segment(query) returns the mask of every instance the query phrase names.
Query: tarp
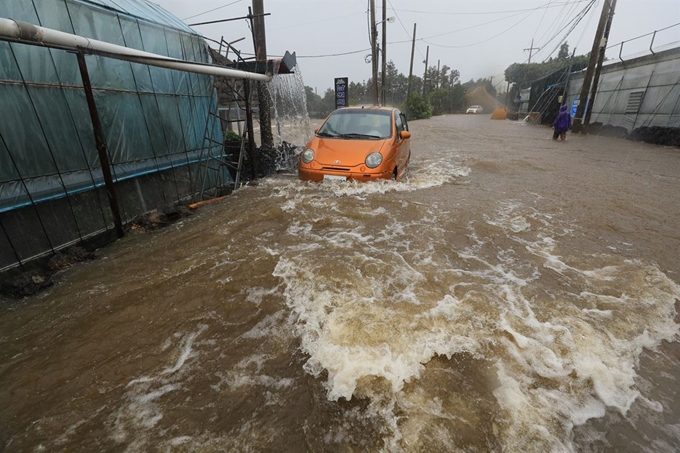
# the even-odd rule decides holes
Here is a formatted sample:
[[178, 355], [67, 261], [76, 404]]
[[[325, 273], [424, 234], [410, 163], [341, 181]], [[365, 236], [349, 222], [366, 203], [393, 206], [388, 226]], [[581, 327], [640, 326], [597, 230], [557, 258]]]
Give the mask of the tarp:
[[[17, 208], [26, 204], [94, 188], [102, 179], [91, 122], [75, 55], [67, 51], [0, 41], [0, 207], [0, 212]], [[98, 56], [86, 56], [87, 64], [113, 167], [113, 179], [120, 180], [166, 168], [190, 164], [200, 158], [204, 147], [218, 148], [222, 135], [219, 121], [210, 120], [209, 111], [217, 112], [217, 101], [211, 77], [132, 63]], [[160, 7], [144, 0], [1, 0], [0, 16], [14, 19], [123, 46], [190, 61], [212, 63], [208, 48], [202, 37]], [[206, 135], [216, 142], [207, 144]]]

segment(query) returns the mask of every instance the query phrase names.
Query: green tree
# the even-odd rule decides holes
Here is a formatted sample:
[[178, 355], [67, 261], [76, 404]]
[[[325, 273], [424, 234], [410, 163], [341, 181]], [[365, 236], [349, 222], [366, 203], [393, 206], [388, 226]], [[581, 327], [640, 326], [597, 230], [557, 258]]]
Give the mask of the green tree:
[[319, 111], [320, 111], [322, 98], [314, 92], [314, 89], [308, 86], [305, 86], [307, 109], [309, 116], [314, 118], [318, 118], [322, 117]]
[[417, 92], [412, 92], [403, 109], [411, 120], [431, 118], [432, 114], [432, 107], [428, 101], [422, 96]]
[[321, 100], [319, 110], [320, 117], [324, 118], [330, 114], [335, 108], [335, 93], [334, 89], [328, 88], [324, 94], [324, 96]]
[[564, 42], [560, 47], [557, 58], [559, 60], [567, 60], [569, 57], [569, 46], [567, 42]]

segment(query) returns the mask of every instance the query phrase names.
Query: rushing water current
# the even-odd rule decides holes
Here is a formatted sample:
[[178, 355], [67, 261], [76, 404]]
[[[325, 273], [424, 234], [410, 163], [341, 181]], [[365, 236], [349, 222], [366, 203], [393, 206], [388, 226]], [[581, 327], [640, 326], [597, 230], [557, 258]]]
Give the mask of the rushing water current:
[[413, 153], [408, 176], [402, 181], [365, 184], [299, 182], [294, 175], [279, 175], [250, 186], [162, 231], [132, 234], [97, 253], [98, 260], [61, 272], [57, 284], [42, 295], [0, 306], [0, 451], [167, 451], [176, 452], [263, 451], [517, 452], [622, 451], [672, 452], [680, 446], [680, 349], [678, 345], [677, 303], [680, 298], [679, 223], [680, 151], [607, 139], [569, 137], [566, 143], [551, 142], [551, 130], [476, 116], [449, 116], [411, 123]]

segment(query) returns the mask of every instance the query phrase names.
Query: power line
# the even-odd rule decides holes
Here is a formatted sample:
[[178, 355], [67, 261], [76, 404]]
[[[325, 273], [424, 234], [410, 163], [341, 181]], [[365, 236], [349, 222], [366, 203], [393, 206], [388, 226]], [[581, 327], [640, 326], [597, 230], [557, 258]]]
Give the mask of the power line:
[[556, 16], [554, 20], [552, 22], [545, 30], [542, 34], [537, 40], [539, 42], [547, 35], [553, 30], [554, 30], [556, 25], [561, 18], [564, 17], [564, 13], [566, 9], [566, 8], [570, 3], [571, 2], [567, 2], [563, 4], [562, 8]]
[[583, 39], [595, 14], [596, 10], [595, 8], [592, 8], [590, 14], [579, 39], [574, 46], [574, 50], [575, 49], [579, 46]]
[[[570, 3], [569, 1], [562, 3], [556, 3], [551, 6], [552, 1], [547, 4], [542, 5], [538, 7], [525, 9], [515, 10], [499, 11], [477, 12], [453, 12], [431, 11], [424, 11], [400, 9], [396, 9], [392, 8], [393, 11], [398, 11], [414, 13], [421, 14], [444, 15], [488, 15], [512, 13], [519, 13], [537, 10], [538, 9], [545, 9], [562, 6]], [[587, 1], [589, 0], [580, 0], [576, 2], [579, 3]]]
[[[399, 43], [408, 42], [410, 43], [413, 38], [409, 32], [404, 25], [401, 19], [393, 6], [391, 0], [388, 0], [389, 3], [391, 8], [395, 14], [395, 15], [397, 19], [409, 38], [409, 41], [397, 42], [394, 44]], [[416, 45], [416, 49], [423, 59], [425, 57], [417, 46]]]
[[516, 27], [528, 18], [534, 11], [527, 14], [521, 19], [517, 22], [508, 28], [497, 34], [485, 40], [479, 42], [463, 45], [451, 46], [435, 44], [430, 42], [423, 39], [423, 42], [425, 42], [436, 47], [445, 48], [465, 48], [474, 46], [488, 42], [504, 34], [512, 29]]
[[353, 54], [362, 53], [367, 51], [371, 51], [371, 48], [366, 48], [368, 49], [363, 49], [359, 50], [333, 54], [317, 55], [297, 55], [296, 53], [296, 58], [321, 58], [332, 57], [349, 55]]
[[184, 18], [180, 19], [182, 20], [186, 20], [200, 16], [220, 9], [233, 5], [242, 1], [243, 0], [237, 0], [233, 2], [207, 11], [206, 11]]
[[[543, 62], [550, 58], [555, 51], [565, 42], [567, 38], [573, 31], [596, 3], [596, 0], [592, 0], [590, 4], [585, 7], [576, 17], [566, 24], [567, 25], [574, 22], [569, 31], [565, 34], [561, 40], [550, 54], [544, 58]], [[553, 40], [558, 35], [554, 35], [541, 49], [545, 48], [549, 42]]]
[[295, 24], [283, 27], [267, 29], [268, 32], [272, 31], [276, 31], [283, 30], [300, 27], [310, 25], [315, 25], [321, 23], [332, 21], [339, 21], [337, 20], [359, 15], [365, 13], [361, 12], [359, 13], [354, 13], [342, 16], [336, 16], [326, 19], [317, 20], [309, 22]]
[[[430, 39], [452, 34], [480, 27], [486, 25], [502, 21], [524, 14], [525, 13], [519, 13], [513, 14], [508, 16], [483, 23], [456, 30], [451, 31], [423, 38], [422, 40]], [[530, 12], [529, 14], [533, 13], [536, 10], [529, 10]]]
[[552, 0], [549, 3], [548, 7], [545, 9], [537, 27], [532, 36], [532, 43], [535, 38], [536, 35], [542, 24], [549, 7], [550, 7], [550, 3], [552, 3]]
[[[555, 34], [558, 34], [562, 30], [569, 25], [570, 22], [568, 20], [577, 9], [577, 4], [575, 3], [570, 6], [570, 7], [568, 11], [560, 18], [560, 22], [556, 25], [555, 32]], [[600, 0], [595, 0], [598, 1]]]

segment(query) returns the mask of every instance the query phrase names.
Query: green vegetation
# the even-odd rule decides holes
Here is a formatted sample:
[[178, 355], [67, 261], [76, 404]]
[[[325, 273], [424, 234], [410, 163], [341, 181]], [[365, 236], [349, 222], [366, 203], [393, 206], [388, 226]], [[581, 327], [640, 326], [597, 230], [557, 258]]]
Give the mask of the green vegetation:
[[238, 133], [235, 132], [231, 130], [224, 130], [224, 140], [227, 141], [236, 141], [240, 142], [241, 138]]
[[[406, 97], [408, 90], [408, 76], [400, 73], [391, 60], [387, 65], [386, 78], [386, 104], [392, 106], [398, 106], [406, 113], [409, 119], [428, 118], [433, 114], [437, 115], [465, 111], [465, 96], [468, 86], [460, 83], [459, 78], [459, 72], [445, 65], [440, 68], [432, 66], [427, 69], [424, 79], [413, 74], [411, 81], [411, 98], [407, 104]], [[335, 94], [332, 88], [327, 89], [321, 97], [310, 87], [306, 87], [307, 106], [310, 117], [317, 118], [325, 118], [335, 107]], [[350, 81], [348, 89], [349, 105], [373, 105], [373, 84], [371, 78], [367, 81], [357, 82]], [[381, 73], [378, 78], [383, 78]]]
[[430, 118], [433, 112], [432, 105], [422, 96], [416, 92], [411, 94], [408, 101], [405, 105], [403, 109], [404, 111], [408, 112], [409, 118], [413, 120]]
[[504, 74], [506, 81], [515, 84], [514, 95], [516, 95], [519, 89], [528, 87], [531, 82], [564, 68], [570, 64], [574, 67], [583, 67], [588, 64], [589, 54], [576, 56], [572, 59], [569, 50], [569, 45], [565, 42], [561, 46], [557, 56], [541, 63], [515, 63], [507, 67]]

